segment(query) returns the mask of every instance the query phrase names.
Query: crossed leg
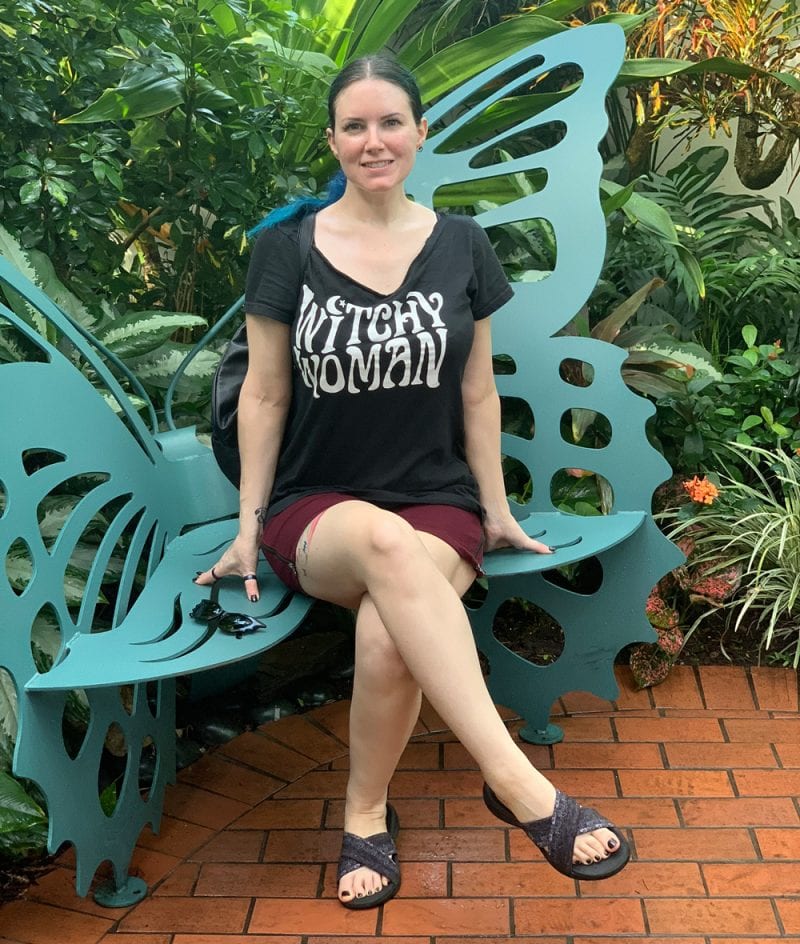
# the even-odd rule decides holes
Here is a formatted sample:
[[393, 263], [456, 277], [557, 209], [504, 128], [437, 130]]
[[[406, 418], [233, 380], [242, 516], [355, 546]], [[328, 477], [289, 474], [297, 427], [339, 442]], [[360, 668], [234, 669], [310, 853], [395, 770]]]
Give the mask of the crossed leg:
[[[369, 656], [357, 670], [359, 692], [354, 691], [355, 722], [355, 754], [347, 796], [346, 829], [362, 836], [385, 830], [385, 805], [388, 782], [411, 731], [418, 707], [417, 686], [477, 762], [487, 783], [520, 821], [526, 822], [552, 815], [556, 789], [532, 765], [512, 739], [494, 707], [483, 679], [471, 631], [460, 597], [471, 569], [444, 543], [422, 535], [397, 516], [360, 501], [346, 501], [327, 510], [316, 520], [313, 541], [308, 542], [308, 528], [298, 543], [297, 566], [301, 586], [310, 595], [359, 610], [364, 641]], [[607, 857], [617, 844], [610, 830], [600, 829], [575, 839], [573, 860], [589, 864]], [[406, 712], [399, 717], [389, 711], [376, 714], [376, 705], [366, 696], [386, 696], [385, 670], [392, 674]], [[363, 893], [375, 888], [376, 877], [360, 869], [351, 882], [360, 881], [360, 888], [343, 889]], [[368, 769], [381, 754], [380, 776], [371, 777]], [[373, 644], [381, 639], [382, 651]]]
[[[369, 594], [362, 596], [356, 619], [356, 665], [350, 714], [350, 773], [347, 789], [344, 827], [346, 831], [364, 837], [384, 831], [388, 786], [418, 718], [422, 693], [385, 628]], [[461, 596], [476, 577], [473, 568], [442, 540], [425, 532], [416, 533], [436, 566]], [[377, 891], [388, 880], [370, 869], [361, 868], [344, 876], [339, 884], [339, 898], [361, 897]]]

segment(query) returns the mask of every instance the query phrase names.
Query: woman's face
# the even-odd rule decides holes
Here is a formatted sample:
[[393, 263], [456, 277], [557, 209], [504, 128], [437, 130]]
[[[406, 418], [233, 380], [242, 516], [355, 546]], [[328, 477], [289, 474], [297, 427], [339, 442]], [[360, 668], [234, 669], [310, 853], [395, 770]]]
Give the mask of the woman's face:
[[355, 82], [344, 88], [335, 101], [335, 128], [327, 128], [327, 139], [332, 151], [338, 160], [349, 183], [369, 192], [386, 192], [403, 183], [413, 167], [416, 152], [427, 135], [427, 123], [424, 118], [418, 126], [412, 112], [409, 99], [404, 90], [390, 82], [381, 79], [367, 78]]

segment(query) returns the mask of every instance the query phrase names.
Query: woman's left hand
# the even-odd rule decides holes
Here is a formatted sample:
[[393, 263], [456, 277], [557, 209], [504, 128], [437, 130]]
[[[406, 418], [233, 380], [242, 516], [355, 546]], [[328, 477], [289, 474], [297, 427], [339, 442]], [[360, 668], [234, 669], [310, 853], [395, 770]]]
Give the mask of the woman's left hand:
[[492, 551], [500, 548], [509, 547], [541, 554], [552, 554], [553, 550], [547, 545], [528, 536], [510, 512], [498, 517], [486, 516], [484, 520], [484, 531], [486, 538], [486, 551]]

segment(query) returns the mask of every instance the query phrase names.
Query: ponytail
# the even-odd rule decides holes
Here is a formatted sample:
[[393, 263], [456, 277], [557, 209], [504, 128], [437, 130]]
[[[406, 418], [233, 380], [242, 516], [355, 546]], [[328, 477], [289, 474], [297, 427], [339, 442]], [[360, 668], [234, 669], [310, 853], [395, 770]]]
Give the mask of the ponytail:
[[247, 234], [248, 238], [252, 238], [259, 234], [263, 229], [274, 227], [281, 223], [291, 220], [300, 220], [311, 213], [315, 213], [339, 200], [344, 193], [346, 185], [346, 177], [340, 169], [329, 181], [325, 196], [321, 198], [313, 197], [305, 197], [294, 200], [269, 212], [266, 217], [253, 227]]

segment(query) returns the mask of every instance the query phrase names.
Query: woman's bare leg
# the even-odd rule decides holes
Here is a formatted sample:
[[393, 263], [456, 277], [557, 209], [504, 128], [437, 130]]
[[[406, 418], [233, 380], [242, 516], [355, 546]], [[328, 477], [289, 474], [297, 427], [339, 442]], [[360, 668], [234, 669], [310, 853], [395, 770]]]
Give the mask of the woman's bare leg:
[[[492, 703], [483, 679], [469, 623], [458, 594], [435, 564], [416, 532], [403, 519], [363, 502], [348, 501], [330, 508], [319, 518], [310, 547], [305, 533], [298, 544], [297, 567], [302, 586], [310, 595], [355, 608], [367, 592], [387, 631], [410, 672], [437, 711], [479, 765], [488, 784], [521, 822], [547, 817], [553, 812], [555, 791], [550, 782], [535, 769], [510, 736]], [[589, 863], [606, 856], [617, 842], [610, 830], [599, 830], [577, 838], [574, 851], [575, 860]]]
[[[364, 837], [384, 831], [388, 785], [411, 735], [419, 714], [421, 691], [387, 632], [369, 595], [365, 595], [358, 610], [356, 626], [356, 666], [350, 715], [350, 776], [348, 782], [344, 826], [347, 831]], [[436, 565], [461, 595], [476, 576], [471, 566], [459, 558], [446, 543], [426, 533], [418, 532], [420, 540], [427, 548]], [[339, 895], [342, 899], [369, 894], [378, 890], [388, 880], [369, 869], [363, 868], [345, 875], [339, 883]]]

